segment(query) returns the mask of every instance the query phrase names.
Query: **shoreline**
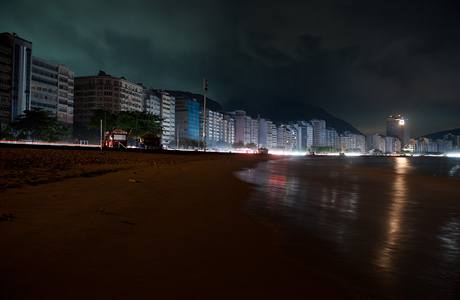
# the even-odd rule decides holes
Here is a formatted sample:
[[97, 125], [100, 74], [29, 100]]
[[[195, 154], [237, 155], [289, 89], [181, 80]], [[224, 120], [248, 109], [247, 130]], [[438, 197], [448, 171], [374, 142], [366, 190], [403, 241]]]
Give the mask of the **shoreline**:
[[181, 161], [177, 156], [174, 163], [124, 170], [90, 178], [78, 177], [50, 183], [8, 189], [1, 191], [0, 212], [14, 214], [15, 220], [0, 222], [0, 235], [4, 246], [0, 248], [0, 255], [3, 260], [0, 282], [0, 299], [27, 299], [31, 298], [58, 299], [104, 298], [108, 299], [145, 298], [174, 299], [192, 297], [207, 299], [263, 298], [278, 299], [286, 296], [292, 299], [314, 296], [325, 298], [344, 298], [328, 282], [300, 266], [283, 251], [282, 240], [276, 230], [256, 221], [244, 211], [244, 205], [252, 186], [236, 178], [233, 172], [255, 165], [260, 159], [253, 156], [212, 156], [191, 161]]
[[[134, 152], [89, 150], [70, 149], [24, 148], [0, 148], [0, 191], [12, 188], [19, 188], [24, 186], [50, 183], [78, 177], [92, 177], [108, 173], [120, 171], [143, 166], [153, 166], [158, 167], [191, 161], [197, 161], [211, 159], [215, 159], [224, 156], [239, 156], [239, 154], [216, 153], [174, 152], [170, 153], [164, 152], [157, 153], [153, 152]], [[255, 160], [260, 159], [256, 156]]]

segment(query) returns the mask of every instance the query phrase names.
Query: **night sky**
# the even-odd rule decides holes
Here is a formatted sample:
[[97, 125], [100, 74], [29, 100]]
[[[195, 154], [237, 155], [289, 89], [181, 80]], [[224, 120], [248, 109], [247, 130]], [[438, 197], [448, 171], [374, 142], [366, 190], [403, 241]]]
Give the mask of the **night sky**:
[[341, 1], [337, 0], [299, 1], [222, 1], [214, 0], [204, 1], [152, 0], [102, 1], [15, 0], [1, 2], [0, 17], [0, 31], [14, 32], [33, 42], [33, 54], [68, 65], [79, 75], [95, 74], [100, 69], [117, 76], [123, 76], [151, 87], [200, 92], [202, 76], [209, 78], [210, 96], [229, 109], [243, 108], [255, 115], [259, 113], [275, 120], [289, 120], [311, 105], [316, 105], [349, 122], [365, 133], [384, 132], [385, 116], [394, 113], [403, 113], [411, 119], [413, 136], [460, 126], [460, 1], [388, 1]]

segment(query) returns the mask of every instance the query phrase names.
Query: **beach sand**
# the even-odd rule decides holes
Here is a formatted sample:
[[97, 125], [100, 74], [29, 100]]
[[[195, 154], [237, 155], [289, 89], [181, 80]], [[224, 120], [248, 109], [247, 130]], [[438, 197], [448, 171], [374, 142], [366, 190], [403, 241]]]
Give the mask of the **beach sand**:
[[[70, 154], [52, 150], [1, 149], [3, 188], [0, 192], [0, 215], [4, 216], [0, 224], [0, 299], [305, 299], [346, 298], [344, 291], [308, 268], [308, 262], [300, 262], [286, 253], [279, 232], [272, 226], [258, 221], [246, 213], [244, 206], [252, 187], [233, 176], [233, 172], [253, 165], [261, 159], [250, 155], [186, 155], [111, 153], [101, 155], [96, 152], [75, 151]], [[17, 175], [19, 166], [9, 161], [16, 150], [24, 160], [28, 157], [32, 170], [24, 171], [23, 176]], [[71, 168], [59, 161], [58, 171], [53, 164], [53, 156], [73, 162]], [[34, 158], [46, 157], [48, 162], [35, 167]], [[72, 155], [86, 158], [72, 160]], [[17, 174], [9, 179], [5, 175]]]

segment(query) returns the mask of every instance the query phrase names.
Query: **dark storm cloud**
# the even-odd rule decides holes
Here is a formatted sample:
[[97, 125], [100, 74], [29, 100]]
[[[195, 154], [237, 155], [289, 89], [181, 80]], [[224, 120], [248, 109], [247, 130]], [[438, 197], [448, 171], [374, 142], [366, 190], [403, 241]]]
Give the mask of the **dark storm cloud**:
[[403, 112], [411, 117], [416, 133], [459, 126], [460, 98], [460, 10], [456, 1], [351, 1], [329, 0], [307, 1], [144, 1], [29, 1], [23, 0], [3, 2], [0, 14], [0, 27], [2, 31], [13, 31], [33, 41], [35, 55], [61, 62], [73, 68], [78, 75], [94, 74], [100, 69], [151, 86], [200, 92], [202, 76], [210, 78], [210, 95], [230, 109], [240, 108], [279, 120], [295, 118], [311, 104], [318, 105], [347, 120], [364, 131], [381, 130], [385, 116], [394, 112]]

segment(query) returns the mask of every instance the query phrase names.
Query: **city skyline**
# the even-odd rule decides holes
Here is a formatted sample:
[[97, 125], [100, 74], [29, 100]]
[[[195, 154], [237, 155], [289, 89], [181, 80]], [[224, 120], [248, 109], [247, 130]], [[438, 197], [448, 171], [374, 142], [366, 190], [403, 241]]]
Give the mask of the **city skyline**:
[[[18, 121], [27, 110], [38, 108], [45, 111], [53, 119], [73, 128], [73, 138], [86, 141], [97, 139], [96, 131], [90, 128], [99, 109], [113, 115], [121, 113], [145, 113], [147, 118], [157, 117], [162, 130], [158, 137], [161, 144], [167, 149], [195, 149], [199, 144], [211, 147], [216, 151], [230, 151], [235, 148], [262, 148], [273, 151], [315, 153], [349, 153], [377, 155], [390, 155], [402, 153], [440, 153], [445, 154], [460, 149], [459, 136], [452, 132], [436, 138], [420, 137], [411, 138], [411, 121], [402, 114], [388, 116], [386, 120], [386, 135], [375, 133], [363, 135], [345, 123], [352, 131], [348, 130], [336, 122], [324, 119], [317, 115], [284, 122], [274, 122], [259, 114], [254, 118], [241, 108], [231, 111], [225, 109], [218, 103], [211, 102], [212, 109], [199, 100], [200, 95], [187, 92], [169, 91], [162, 89], [153, 89], [139, 82], [135, 83], [123, 76], [114, 76], [103, 71], [94, 75], [74, 76], [74, 72], [64, 65], [45, 60], [33, 55], [32, 43], [14, 33], [0, 33], [1, 71], [3, 80], [2, 93], [0, 97], [2, 109], [1, 129], [17, 137], [21, 134], [7, 129], [7, 124]], [[117, 128], [106, 128], [106, 134]]]
[[[70, 67], [78, 75], [92, 74], [101, 68], [112, 74], [121, 74], [136, 82], [143, 82], [149, 86], [200, 92], [202, 77], [206, 76], [213, 84], [208, 96], [218, 100], [230, 110], [244, 107], [252, 114], [260, 113], [276, 121], [298, 119], [298, 112], [315, 105], [323, 108], [339, 118], [346, 120], [365, 133], [385, 131], [380, 117], [402, 112], [412, 120], [414, 137], [445, 129], [458, 127], [456, 113], [459, 109], [457, 76], [454, 76], [459, 60], [459, 45], [452, 37], [459, 26], [458, 7], [454, 1], [442, 1], [430, 4], [413, 1], [405, 3], [367, 4], [361, 1], [347, 5], [334, 1], [295, 5], [295, 11], [288, 5], [276, 10], [266, 3], [239, 4], [222, 1], [204, 2], [199, 5], [177, 1], [171, 4], [153, 2], [135, 1], [127, 9], [120, 3], [110, 1], [110, 13], [106, 13], [106, 3], [65, 2], [39, 2], [18, 1], [3, 4], [0, 21], [2, 31], [15, 32], [34, 41], [34, 53], [40, 57], [60, 62]], [[283, 24], [276, 27], [268, 22], [275, 17]], [[384, 18], [391, 18], [393, 23], [384, 22]], [[320, 21], [334, 19], [333, 23]]]
[[[68, 69], [64, 72], [72, 72], [72, 82], [74, 76], [72, 70], [67, 67], [67, 65], [61, 63], [55, 60], [49, 59], [44, 59], [33, 54], [30, 59], [31, 59], [32, 68], [56, 68], [54, 69], [47, 69], [52, 72], [57, 72], [58, 69]], [[49, 112], [53, 115], [56, 114], [56, 107], [54, 111], [43, 105], [47, 105], [44, 103], [36, 103], [34, 106], [34, 91], [38, 82], [36, 81], [39, 79], [32, 79], [31, 98], [32, 107], [40, 108], [45, 110]], [[362, 134], [367, 135], [378, 134], [383, 135], [388, 134], [388, 128], [383, 127], [378, 131], [371, 132], [361, 131]], [[288, 120], [278, 121], [274, 123], [276, 124], [283, 125], [295, 121], [300, 121], [303, 119], [298, 119], [296, 120]], [[162, 90], [166, 91], [170, 91], [160, 87], [144, 87], [147, 90], [158, 91]], [[94, 75], [82, 74], [75, 74], [75, 78], [81, 78], [90, 77]], [[117, 76], [123, 80], [132, 82], [132, 84], [135, 84], [133, 80], [131, 80], [121, 74]], [[28, 42], [32, 42], [26, 38], [25, 39], [16, 33], [11, 33], [21, 40], [24, 40]], [[138, 87], [143, 87], [144, 84], [143, 82], [137, 82], [136, 84], [141, 86]], [[40, 75], [33, 72], [32, 70], [32, 78]], [[229, 112], [232, 110], [225, 109], [219, 112], [226, 113], [224, 112]], [[182, 91], [188, 93], [189, 91], [182, 90], [177, 87], [177, 91]], [[201, 95], [202, 97], [201, 91], [196, 91], [197, 95]], [[105, 75], [109, 75], [102, 71], [100, 69], [99, 73], [103, 73]], [[386, 117], [386, 119], [394, 117], [392, 115]], [[66, 123], [70, 122], [67, 120], [62, 120]], [[406, 120], [408, 120], [406, 116], [402, 117]], [[70, 116], [73, 117], [73, 112], [71, 112]], [[390, 136], [397, 136], [394, 134], [390, 134]], [[273, 120], [269, 118], [266, 120], [270, 121]], [[351, 123], [347, 120], [343, 120], [346, 122]], [[432, 131], [427, 134], [435, 133]], [[47, 94], [40, 94], [45, 95], [45, 99]], [[381, 116], [383, 121], [384, 116]], [[60, 116], [57, 118], [61, 120]], [[419, 137], [425, 136], [424, 134]], [[252, 113], [252, 118], [254, 115]], [[396, 116], [401, 116], [400, 114]], [[73, 81], [72, 86], [73, 88]], [[237, 111], [238, 109], [234, 110]]]

